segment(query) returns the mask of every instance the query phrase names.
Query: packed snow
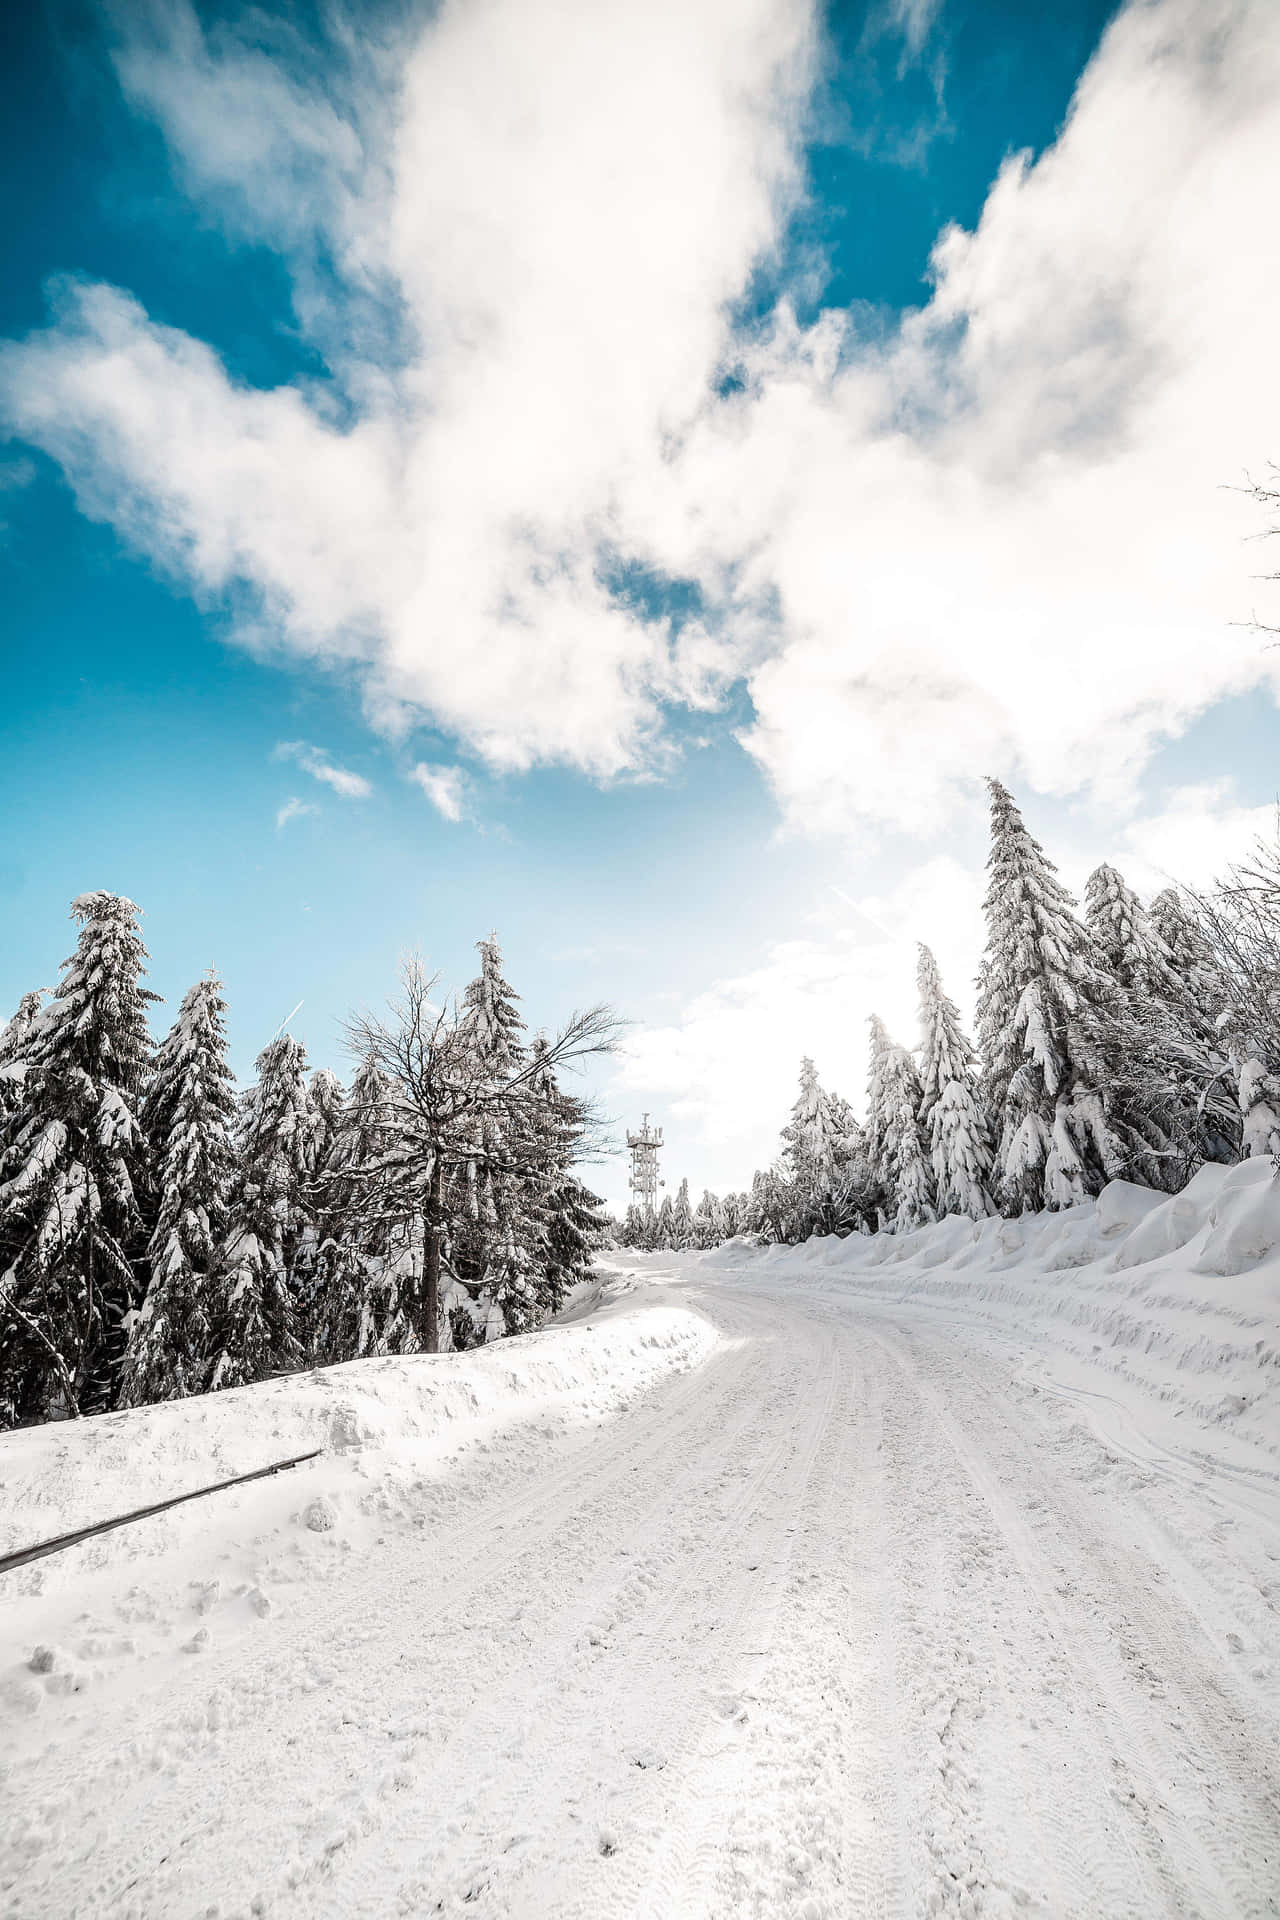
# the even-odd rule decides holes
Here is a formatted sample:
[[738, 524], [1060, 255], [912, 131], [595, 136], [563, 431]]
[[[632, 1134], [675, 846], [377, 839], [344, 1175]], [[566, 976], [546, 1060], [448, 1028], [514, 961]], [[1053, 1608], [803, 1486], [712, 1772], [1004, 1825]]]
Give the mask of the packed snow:
[[1280, 1189], [1268, 1160], [1205, 1169], [1173, 1198], [1115, 1182], [1094, 1202], [1018, 1221], [951, 1219], [906, 1234], [815, 1238], [800, 1246], [607, 1256], [560, 1326], [479, 1352], [367, 1360], [193, 1399], [0, 1437], [0, 1551], [317, 1446], [321, 1459], [94, 1539], [0, 1578], [3, 1911], [14, 1916], [184, 1915], [833, 1916], [1260, 1916], [1280, 1913]]

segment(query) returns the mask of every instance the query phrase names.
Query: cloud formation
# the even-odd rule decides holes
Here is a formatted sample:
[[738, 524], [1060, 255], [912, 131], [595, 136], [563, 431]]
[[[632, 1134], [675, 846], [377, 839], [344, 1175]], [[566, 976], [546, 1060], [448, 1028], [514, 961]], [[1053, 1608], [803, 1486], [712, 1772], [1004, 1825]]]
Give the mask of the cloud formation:
[[408, 778], [420, 787], [444, 818], [452, 822], [460, 822], [464, 817], [466, 802], [466, 790], [465, 777], [460, 768], [419, 763], [410, 768]]
[[[975, 232], [939, 236], [931, 302], [873, 339], [845, 312], [800, 327], [785, 304], [746, 334], [732, 316], [756, 266], [781, 243], [801, 182], [806, 103], [821, 66], [815, 17], [792, 0], [448, 1], [389, 51], [343, 40], [340, 83], [226, 28], [212, 40], [177, 0], [123, 40], [118, 65], [130, 98], [163, 126], [187, 185], [235, 229], [272, 241], [293, 263], [299, 322], [328, 358], [333, 382], [260, 391], [236, 384], [207, 345], [155, 322], [125, 291], [64, 283], [49, 328], [0, 353], [0, 402], [17, 432], [61, 462], [82, 505], [211, 602], [254, 594], [253, 638], [358, 675], [373, 722], [393, 731], [426, 717], [499, 769], [561, 760], [602, 778], [656, 764], [669, 708], [712, 705], [739, 680], [755, 712], [742, 737], [795, 825], [843, 833], [867, 818], [932, 829], [980, 771], [1124, 805], [1158, 745], [1225, 694], [1280, 685], [1280, 657], [1228, 622], [1248, 606], [1247, 508], [1222, 485], [1268, 455], [1280, 254], [1271, 241], [1270, 183], [1280, 162], [1280, 45], [1269, 0], [1148, 0], [1125, 7], [1106, 34], [1053, 149], [1003, 168]], [[899, 4], [899, 25], [923, 35], [931, 9]]]
[[319, 812], [318, 807], [312, 803], [304, 802], [299, 796], [290, 796], [277, 811], [275, 822], [277, 832], [293, 819]]
[[323, 750], [301, 741], [278, 743], [273, 757], [293, 759], [303, 770], [345, 799], [364, 799], [372, 795], [373, 789], [367, 778], [350, 770], [334, 765]]

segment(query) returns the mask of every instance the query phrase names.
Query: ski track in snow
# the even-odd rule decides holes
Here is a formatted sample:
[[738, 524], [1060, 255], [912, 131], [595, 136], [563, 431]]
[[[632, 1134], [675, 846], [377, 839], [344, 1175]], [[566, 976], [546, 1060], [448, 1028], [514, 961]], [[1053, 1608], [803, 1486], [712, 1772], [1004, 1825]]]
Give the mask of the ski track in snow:
[[[1280, 1915], [1280, 1493], [1269, 1475], [1222, 1462], [1148, 1433], [1139, 1407], [1055, 1374], [1055, 1357], [944, 1303], [841, 1289], [822, 1268], [663, 1263], [631, 1262], [643, 1285], [708, 1318], [722, 1337], [698, 1367], [662, 1374], [590, 1428], [540, 1418], [485, 1452], [400, 1480], [380, 1522], [376, 1454], [363, 1456], [375, 1526], [352, 1542], [346, 1516], [290, 1554], [271, 1525], [326, 1484], [313, 1469], [262, 1491], [259, 1582], [237, 1596], [215, 1588], [225, 1538], [181, 1537], [192, 1651], [119, 1637], [156, 1615], [157, 1567], [135, 1557], [115, 1602], [116, 1641], [94, 1625], [84, 1667], [56, 1667], [38, 1701], [16, 1647], [3, 1643], [0, 1912], [19, 1920], [88, 1916], [555, 1916], [560, 1920], [999, 1916], [1105, 1920]], [[47, 1602], [64, 1640], [77, 1633], [75, 1581]]]

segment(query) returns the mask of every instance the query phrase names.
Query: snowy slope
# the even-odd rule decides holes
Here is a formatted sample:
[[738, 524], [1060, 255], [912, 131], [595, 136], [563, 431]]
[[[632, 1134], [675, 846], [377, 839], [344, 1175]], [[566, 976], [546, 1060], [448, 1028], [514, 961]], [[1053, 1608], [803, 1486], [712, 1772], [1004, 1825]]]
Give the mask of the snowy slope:
[[[1122, 1186], [1055, 1220], [936, 1225], [909, 1237], [613, 1260], [564, 1326], [481, 1355], [358, 1364], [220, 1397], [0, 1440], [0, 1512], [17, 1538], [319, 1443], [325, 1458], [293, 1474], [201, 1501], [0, 1581], [0, 1912], [15, 1916], [445, 1915], [570, 1920], [994, 1916], [1105, 1920], [1280, 1914], [1280, 1458], [1276, 1400], [1280, 1231], [1268, 1167], [1211, 1173], [1173, 1203]], [[29, 1666], [37, 1643], [55, 1650], [50, 1671]]]

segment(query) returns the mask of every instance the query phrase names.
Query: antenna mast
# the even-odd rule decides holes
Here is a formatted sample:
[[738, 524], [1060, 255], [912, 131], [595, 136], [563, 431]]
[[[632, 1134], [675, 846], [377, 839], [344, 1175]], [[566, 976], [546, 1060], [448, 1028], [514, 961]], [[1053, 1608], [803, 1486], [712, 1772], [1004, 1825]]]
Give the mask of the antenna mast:
[[628, 1132], [627, 1142], [631, 1155], [631, 1169], [629, 1186], [646, 1218], [652, 1219], [656, 1210], [656, 1192], [661, 1183], [658, 1171], [658, 1150], [663, 1144], [663, 1129], [649, 1126], [649, 1114], [645, 1112], [640, 1132]]

